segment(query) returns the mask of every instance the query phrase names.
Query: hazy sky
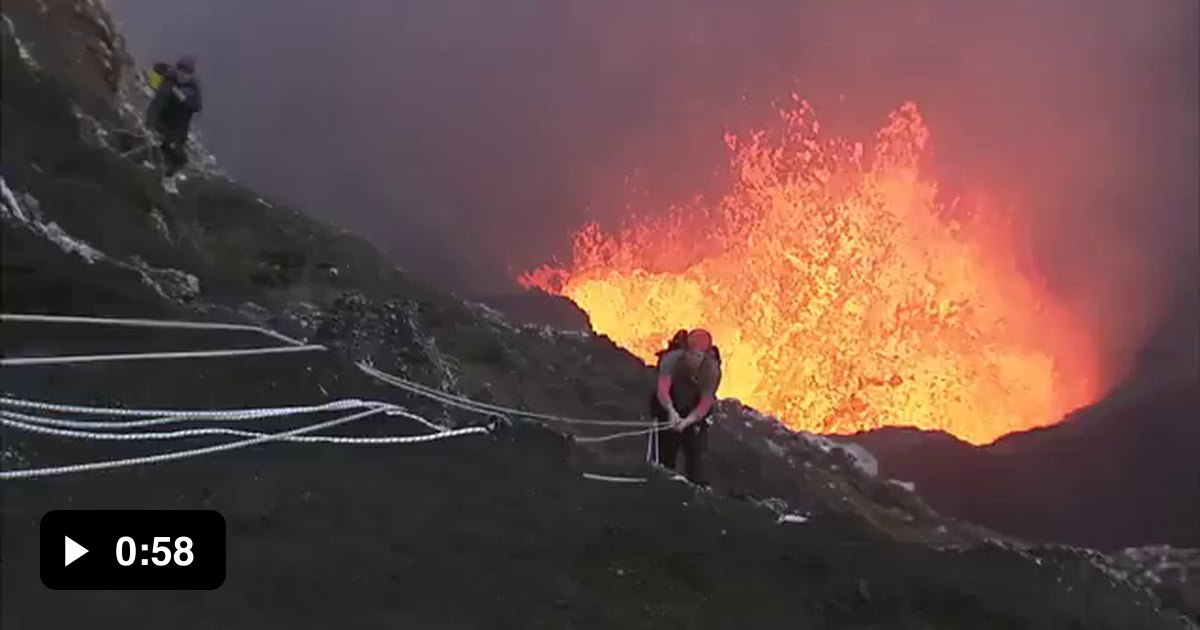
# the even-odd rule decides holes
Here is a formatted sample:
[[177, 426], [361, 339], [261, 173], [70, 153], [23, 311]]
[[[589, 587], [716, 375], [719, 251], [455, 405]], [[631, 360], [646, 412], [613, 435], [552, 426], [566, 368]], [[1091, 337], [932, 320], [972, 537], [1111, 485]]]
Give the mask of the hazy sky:
[[1034, 245], [1057, 289], [1108, 318], [1115, 339], [1147, 324], [1167, 287], [1181, 283], [1195, 294], [1200, 126], [1197, 115], [1200, 6], [1195, 0], [1071, 0], [830, 2], [702, 0], [447, 0], [399, 3], [388, 0], [109, 0], [141, 60], [195, 52], [208, 106], [199, 123], [220, 160], [233, 175], [368, 237], [405, 265], [484, 290], [567, 249], [571, 230], [586, 220], [616, 221], [628, 202], [649, 209], [721, 187], [722, 133], [771, 123], [771, 103], [794, 91], [813, 102], [826, 126], [855, 136], [870, 133], [901, 101], [917, 101], [932, 128], [937, 168], [948, 186], [978, 187], [1018, 206], [1036, 225]]

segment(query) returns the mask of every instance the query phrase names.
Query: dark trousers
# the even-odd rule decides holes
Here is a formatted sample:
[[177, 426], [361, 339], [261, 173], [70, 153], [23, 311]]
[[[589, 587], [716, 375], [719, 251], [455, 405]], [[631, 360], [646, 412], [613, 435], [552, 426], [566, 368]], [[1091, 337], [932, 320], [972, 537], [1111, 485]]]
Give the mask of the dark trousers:
[[703, 454], [706, 448], [708, 424], [702, 420], [681, 431], [663, 429], [658, 432], [659, 448], [659, 464], [675, 470], [678, 452], [683, 450], [685, 469], [685, 476], [695, 484], [704, 484], [703, 467]]
[[162, 141], [160, 147], [163, 158], [164, 174], [169, 177], [174, 175], [187, 164], [186, 144], [188, 135], [187, 130], [178, 130], [173, 129], [162, 132]]
[[187, 153], [184, 149], [185, 140], [180, 143], [178, 139], [170, 138], [163, 138], [161, 146], [157, 146], [162, 150], [162, 158], [163, 174], [168, 176], [168, 178], [176, 173], [187, 164]]
[[[703, 455], [707, 445], [707, 436], [708, 422], [704, 418], [681, 432], [662, 427], [657, 433], [658, 449], [657, 463], [671, 469], [675, 469], [679, 450], [683, 451], [685, 467], [685, 476], [695, 484], [705, 484], [703, 473]], [[651, 412], [659, 426], [668, 423], [667, 412], [658, 401], [656, 396], [651, 396]], [[692, 410], [686, 406], [682, 408], [676, 407], [682, 416], [686, 416]]]

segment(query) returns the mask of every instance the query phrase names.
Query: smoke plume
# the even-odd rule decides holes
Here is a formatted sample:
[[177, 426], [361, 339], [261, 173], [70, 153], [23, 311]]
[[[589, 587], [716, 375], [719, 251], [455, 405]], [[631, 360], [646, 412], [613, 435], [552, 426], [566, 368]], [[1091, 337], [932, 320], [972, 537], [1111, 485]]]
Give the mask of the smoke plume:
[[208, 107], [199, 125], [232, 174], [370, 238], [405, 265], [480, 292], [508, 291], [515, 273], [569, 252], [571, 231], [589, 220], [615, 226], [631, 210], [652, 211], [722, 189], [727, 158], [721, 134], [763, 126], [773, 114], [773, 104], [795, 93], [811, 102], [834, 134], [865, 137], [904, 101], [917, 102], [933, 133], [933, 165], [946, 196], [984, 197], [1015, 210], [1026, 232], [1030, 258], [1058, 294], [1085, 318], [1103, 343], [1107, 374], [1119, 378], [1169, 306], [1195, 302], [1200, 118], [1198, 26], [1200, 5], [1191, 0], [1150, 2], [1047, 0], [975, 3], [941, 0], [881, 3], [582, 0], [464, 0], [401, 4], [376, 0], [335, 3], [293, 0], [109, 0], [143, 63], [185, 52], [198, 54]]

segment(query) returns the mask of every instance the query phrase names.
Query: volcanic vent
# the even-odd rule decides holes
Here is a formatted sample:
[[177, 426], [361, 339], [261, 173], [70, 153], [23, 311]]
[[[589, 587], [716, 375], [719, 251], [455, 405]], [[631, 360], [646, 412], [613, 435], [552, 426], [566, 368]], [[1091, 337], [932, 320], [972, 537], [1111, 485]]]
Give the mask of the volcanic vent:
[[824, 136], [811, 107], [798, 99], [781, 111], [778, 131], [726, 136], [733, 174], [731, 186], [717, 202], [632, 219], [621, 229], [608, 233], [593, 223], [576, 233], [571, 264], [546, 266], [521, 275], [520, 283], [570, 298], [588, 313], [594, 327], [647, 361], [675, 328], [703, 325], [716, 333], [725, 361], [724, 394], [776, 415], [796, 429], [843, 434], [895, 424], [943, 430], [980, 445], [1007, 433], [1051, 423], [1099, 396], [1097, 344], [1082, 322], [1049, 292], [1019, 245], [1017, 216], [1000, 208], [942, 199], [936, 182], [921, 167], [931, 135], [915, 104], [908, 103], [893, 112], [870, 145]]

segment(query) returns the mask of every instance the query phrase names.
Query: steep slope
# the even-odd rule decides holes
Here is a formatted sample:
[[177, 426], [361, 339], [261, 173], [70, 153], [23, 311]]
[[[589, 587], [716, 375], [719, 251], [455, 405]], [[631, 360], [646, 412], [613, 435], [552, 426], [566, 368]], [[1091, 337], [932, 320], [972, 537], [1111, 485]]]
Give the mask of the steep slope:
[[[373, 380], [354, 367], [357, 360], [433, 387], [515, 407], [575, 416], [638, 420], [649, 383], [648, 368], [603, 337], [511, 324], [489, 309], [440, 293], [395, 268], [361, 241], [264, 199], [206, 166], [170, 197], [149, 170], [121, 154], [138, 142], [138, 90], [110, 17], [94, 2], [12, 0], [3, 7], [3, 203], [0, 289], [4, 312], [171, 318], [260, 324], [333, 348], [329, 352], [223, 359], [3, 368], [4, 395], [74, 404], [197, 408], [311, 404], [346, 398], [385, 400], [449, 425], [493, 425], [491, 433], [413, 446], [262, 445], [173, 463], [4, 483], [1, 623], [6, 627], [331, 627], [711, 627], [793, 625], [809, 627], [1186, 628], [1097, 553], [1059, 548], [1032, 548], [937, 514], [905, 489], [861, 471], [847, 453], [816, 437], [795, 434], [732, 401], [724, 403], [712, 442], [715, 489], [705, 492], [646, 468], [641, 437], [584, 445], [575, 433], [604, 434], [605, 430], [464, 413]], [[230, 541], [228, 582], [211, 593], [49, 592], [37, 580], [37, 524], [45, 510], [64, 508], [214, 508], [226, 515]], [[0, 329], [4, 356], [254, 347], [263, 341], [235, 332], [145, 330], [7, 321]], [[5, 427], [2, 460], [5, 471], [124, 457], [219, 443], [221, 438], [194, 437], [168, 443], [98, 442], [32, 434]], [[337, 429], [358, 436], [413, 432], [408, 421], [378, 416]], [[582, 477], [583, 471], [646, 476], [646, 484], [609, 484]], [[300, 426], [304, 418], [255, 423], [262, 431]]]

